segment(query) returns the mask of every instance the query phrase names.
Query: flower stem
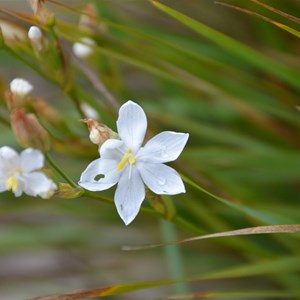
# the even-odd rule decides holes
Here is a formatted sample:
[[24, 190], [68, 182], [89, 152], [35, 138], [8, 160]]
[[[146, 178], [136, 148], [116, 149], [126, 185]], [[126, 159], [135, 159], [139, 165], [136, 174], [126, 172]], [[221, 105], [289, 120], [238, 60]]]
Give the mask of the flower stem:
[[73, 187], [77, 187], [76, 183], [67, 175], [62, 171], [60, 167], [56, 164], [49, 154], [50, 153], [45, 153], [45, 156], [47, 161], [59, 175], [63, 178]]
[[[164, 247], [165, 258], [171, 279], [180, 279], [184, 278], [184, 272], [183, 261], [180, 249], [180, 246], [176, 245], [172, 245]], [[166, 243], [177, 240], [177, 234], [175, 225], [166, 220], [160, 219], [160, 226], [163, 242]], [[184, 281], [174, 285], [173, 288], [174, 293], [179, 294], [188, 294], [188, 289], [187, 285]]]

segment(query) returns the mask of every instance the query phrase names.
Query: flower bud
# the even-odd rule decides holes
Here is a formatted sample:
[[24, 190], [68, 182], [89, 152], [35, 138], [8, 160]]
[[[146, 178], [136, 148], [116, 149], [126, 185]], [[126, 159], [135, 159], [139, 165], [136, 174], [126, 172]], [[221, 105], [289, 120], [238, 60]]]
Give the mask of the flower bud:
[[81, 103], [83, 104], [80, 104], [80, 107], [82, 111], [87, 118], [95, 119], [99, 119], [99, 115], [97, 111], [92, 107], [89, 105], [85, 103]]
[[86, 37], [82, 38], [81, 38], [80, 42], [78, 42], [74, 43], [73, 48], [72, 48], [75, 55], [79, 58], [83, 59], [88, 57], [94, 52], [93, 47], [94, 46], [96, 45], [95, 41], [90, 38]]
[[33, 11], [35, 16], [38, 20], [40, 22], [46, 26], [49, 27], [53, 27], [55, 24], [55, 18], [54, 14], [50, 11], [49, 11], [45, 5], [45, 0], [27, 0]]
[[90, 133], [89, 137], [92, 143], [96, 144], [96, 145], [100, 146], [107, 140], [111, 138], [118, 138], [118, 134], [111, 130], [110, 128], [103, 124], [99, 123], [96, 121], [92, 119], [88, 118], [80, 120], [87, 124]]
[[18, 142], [22, 147], [26, 148], [31, 147], [40, 150], [44, 152], [48, 151], [50, 147], [50, 138], [47, 131], [43, 128], [39, 122], [34, 114], [27, 114], [24, 110], [20, 109], [14, 109], [11, 114], [11, 123], [12, 129]]
[[163, 215], [166, 220], [172, 220], [173, 218], [176, 214], [176, 210], [172, 201], [171, 198], [160, 195], [155, 194], [151, 191], [148, 189], [146, 189], [146, 196], [152, 208], [156, 211], [162, 215]]
[[64, 199], [72, 199], [80, 197], [84, 192], [84, 189], [79, 186], [75, 187], [73, 187], [69, 184], [65, 183], [59, 183], [59, 189], [56, 191], [55, 196]]
[[42, 51], [44, 49], [44, 45], [43, 36], [42, 32], [39, 27], [35, 26], [31, 26], [28, 32], [28, 38], [29, 38], [33, 49], [38, 52]]
[[10, 89], [13, 94], [21, 98], [23, 98], [29, 94], [33, 89], [33, 86], [27, 81], [21, 78], [16, 78], [12, 80], [10, 84]]
[[34, 110], [38, 117], [47, 122], [55, 126], [56, 125], [60, 124], [63, 120], [62, 116], [59, 111], [57, 111], [54, 107], [50, 106], [47, 102], [40, 98], [35, 98], [34, 101], [31, 102], [31, 104], [34, 109]]

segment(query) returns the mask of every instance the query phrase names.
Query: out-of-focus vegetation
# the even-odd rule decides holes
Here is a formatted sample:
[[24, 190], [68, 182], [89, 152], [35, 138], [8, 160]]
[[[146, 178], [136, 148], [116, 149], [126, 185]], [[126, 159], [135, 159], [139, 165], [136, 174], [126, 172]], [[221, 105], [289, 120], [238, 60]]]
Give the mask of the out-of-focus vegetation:
[[[0, 24], [1, 28], [0, 73], [0, 144], [19, 148], [10, 128], [10, 120], [5, 95], [10, 80], [21, 76], [34, 84], [33, 97], [42, 99], [55, 110], [55, 118], [33, 108], [40, 122], [51, 135], [51, 156], [58, 166], [76, 182], [89, 162], [98, 156], [97, 147], [89, 142], [86, 126], [78, 120], [84, 116], [80, 103], [87, 103], [99, 113], [99, 120], [114, 129], [118, 106], [131, 98], [146, 110], [150, 129], [149, 137], [165, 129], [190, 133], [190, 139], [179, 160], [171, 165], [184, 176], [187, 193], [171, 197], [177, 212], [169, 221], [160, 221], [164, 217], [153, 210], [146, 199], [144, 209], [130, 226], [125, 227], [112, 204], [113, 190], [95, 195], [87, 194], [75, 199], [52, 198], [47, 200], [27, 197], [15, 198], [9, 193], [0, 193], [0, 298], [10, 300], [71, 291], [116, 286], [110, 290], [93, 291], [88, 294], [60, 299], [76, 299], [117, 294], [114, 299], [146, 299], [169, 297], [173, 299], [229, 298], [242, 299], [298, 299], [300, 295], [300, 277], [299, 234], [272, 234], [216, 238], [174, 246], [130, 252], [121, 250], [122, 245], [154, 244], [199, 235], [265, 225], [300, 223], [300, 116], [299, 105], [300, 77], [299, 4], [297, 0], [263, 2], [279, 11], [271, 11], [256, 1], [223, 1], [246, 12], [222, 5], [211, 0], [101, 1], [77, 1], [45, 1], [47, 8], [56, 19], [55, 26], [44, 16], [34, 15], [24, 1], [1, 1], [0, 6]], [[48, 51], [37, 53], [32, 47], [27, 37], [28, 28], [34, 24], [42, 27]], [[93, 55], [83, 61], [72, 55], [72, 44], [87, 36], [94, 40]], [[49, 169], [58, 183], [66, 181], [48, 164]], [[189, 282], [169, 285], [174, 278]], [[129, 282], [133, 285], [119, 286]]]

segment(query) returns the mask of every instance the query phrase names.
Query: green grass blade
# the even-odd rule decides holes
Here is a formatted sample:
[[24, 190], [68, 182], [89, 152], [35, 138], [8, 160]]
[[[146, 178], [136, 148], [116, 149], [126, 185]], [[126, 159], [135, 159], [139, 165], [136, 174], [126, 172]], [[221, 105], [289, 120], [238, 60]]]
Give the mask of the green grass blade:
[[232, 54], [233, 54], [246, 61], [259, 69], [276, 75], [283, 80], [295, 87], [300, 88], [300, 75], [275, 62], [269, 58], [230, 37], [207, 26], [175, 10], [157, 1], [152, 1], [153, 5], [168, 15], [172, 17], [184, 25], [188, 27], [192, 30], [205, 37], [216, 44]]

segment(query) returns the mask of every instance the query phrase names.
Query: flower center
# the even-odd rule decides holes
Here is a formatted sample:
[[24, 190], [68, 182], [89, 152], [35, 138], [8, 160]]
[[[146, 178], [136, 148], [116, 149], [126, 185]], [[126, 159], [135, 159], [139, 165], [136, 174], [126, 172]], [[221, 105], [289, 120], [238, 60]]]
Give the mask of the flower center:
[[15, 193], [16, 192], [18, 187], [18, 183], [17, 179], [15, 175], [10, 176], [7, 180], [6, 179], [5, 186], [8, 191], [11, 190]]
[[129, 163], [131, 165], [135, 164], [136, 160], [134, 156], [130, 153], [132, 152], [131, 148], [128, 148], [126, 152], [123, 156], [118, 165], [117, 166], [117, 170], [120, 171], [124, 168], [127, 163]]

